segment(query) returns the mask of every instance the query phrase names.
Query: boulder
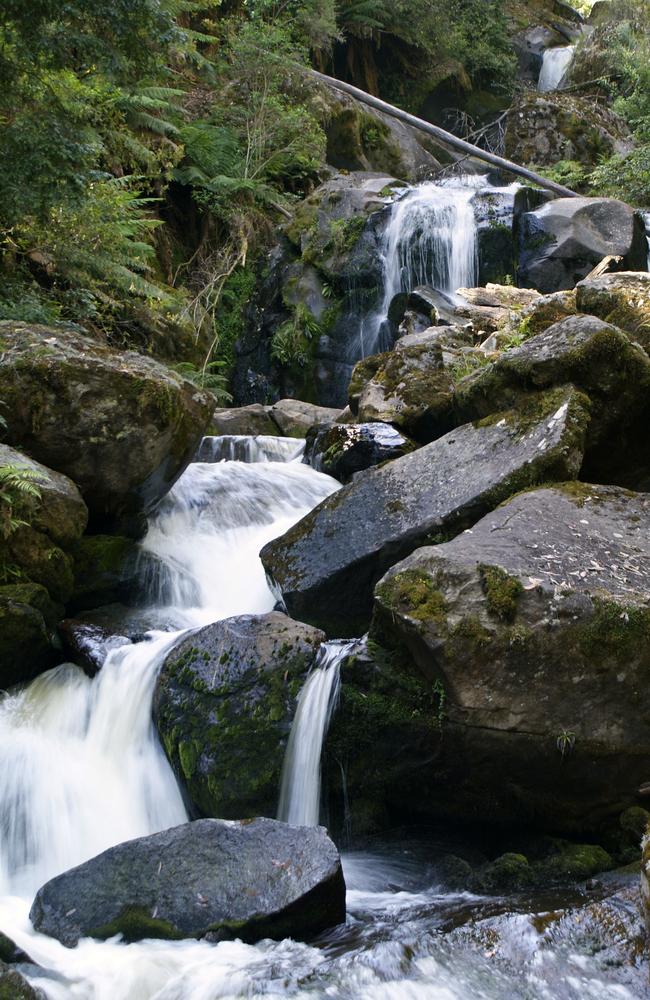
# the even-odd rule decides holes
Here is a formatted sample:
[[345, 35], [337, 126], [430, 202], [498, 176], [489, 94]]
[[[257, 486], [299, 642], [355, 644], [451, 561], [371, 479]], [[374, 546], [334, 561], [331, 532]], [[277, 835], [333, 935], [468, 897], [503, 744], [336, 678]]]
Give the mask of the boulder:
[[67, 608], [75, 612], [94, 608], [122, 600], [131, 595], [136, 586], [138, 578], [138, 546], [132, 539], [117, 535], [92, 535], [81, 538], [71, 549], [74, 567], [74, 588]]
[[0, 364], [0, 396], [7, 409], [7, 443], [25, 450], [38, 461], [68, 476], [78, 485], [95, 525], [113, 527], [122, 520], [135, 532], [135, 521], [157, 504], [190, 460], [215, 408], [213, 398], [158, 362], [130, 351], [117, 353], [85, 335], [79, 328], [49, 327], [4, 321], [0, 326], [3, 348]]
[[445, 367], [440, 339], [432, 332], [410, 335], [399, 340], [392, 351], [368, 357], [358, 362], [353, 371], [349, 386], [349, 402], [351, 410], [361, 423], [376, 422], [391, 423], [404, 433], [422, 442], [428, 442], [446, 432], [454, 425], [453, 412], [454, 378]]
[[68, 947], [74, 947], [81, 937], [108, 938], [121, 933], [127, 942], [148, 938], [258, 941], [265, 938], [305, 940], [345, 920], [345, 887], [339, 855], [323, 827], [308, 828], [294, 827], [269, 819], [260, 818], [247, 821], [204, 819], [118, 845], [79, 866], [52, 879], [39, 889], [29, 915], [36, 929], [55, 938]]
[[418, 446], [389, 424], [377, 422], [360, 424], [337, 424], [315, 428], [308, 434], [304, 460], [317, 469], [343, 482], [349, 481], [356, 473], [402, 456]]
[[650, 364], [644, 351], [619, 329], [592, 316], [577, 315], [568, 317], [539, 334], [526, 340], [522, 345], [504, 352], [497, 360], [461, 381], [457, 386], [455, 402], [458, 413], [466, 420], [480, 418], [514, 403], [520, 393], [536, 389], [544, 389], [570, 382], [588, 394], [592, 404], [592, 417], [587, 442], [588, 452], [612, 445], [610, 435], [620, 435], [628, 428], [634, 428], [645, 408], [650, 388]]
[[45, 587], [54, 601], [65, 603], [72, 595], [74, 583], [72, 557], [54, 544], [49, 536], [33, 528], [28, 524], [23, 524], [13, 531], [5, 543], [9, 564], [19, 567], [20, 577], [28, 579]]
[[11, 968], [3, 962], [0, 962], [0, 1000], [46, 1000], [45, 994], [41, 990], [34, 987], [16, 970]]
[[459, 288], [456, 293], [472, 305], [485, 307], [518, 309], [535, 304], [541, 297], [540, 293], [532, 289], [518, 288], [514, 286], [502, 285], [494, 283], [487, 283], [486, 287], [470, 288]]
[[298, 694], [325, 637], [322, 633], [276, 612], [260, 616], [243, 616], [217, 622], [185, 637], [168, 653], [159, 675], [154, 697], [154, 717], [163, 747], [191, 802], [202, 814], [229, 818], [276, 814], [281, 770]]
[[114, 634], [98, 626], [71, 619], [66, 619], [60, 623], [58, 630], [67, 659], [80, 666], [89, 677], [94, 677], [102, 667], [108, 653], [113, 649], [119, 648], [131, 642], [128, 637]]
[[258, 403], [254, 403], [246, 406], [235, 408], [220, 408], [214, 411], [210, 428], [210, 433], [214, 435], [233, 435], [238, 436], [277, 435], [278, 429], [270, 415], [271, 407]]
[[271, 415], [282, 435], [297, 438], [304, 438], [310, 428], [318, 424], [334, 422], [341, 413], [341, 408], [334, 408], [324, 407], [294, 399], [283, 399], [274, 404], [271, 408]]
[[0, 444], [0, 467], [13, 466], [28, 470], [31, 481], [41, 495], [30, 504], [29, 521], [33, 527], [49, 536], [56, 545], [68, 547], [82, 535], [87, 525], [88, 511], [76, 485], [67, 477], [44, 466], [22, 453], [4, 444]]
[[578, 197], [557, 199], [532, 212], [524, 213], [519, 222], [519, 255], [518, 284], [547, 293], [572, 288], [582, 279], [608, 254], [624, 257], [622, 270], [643, 270], [647, 265], [647, 242], [642, 221], [629, 205], [615, 199]]
[[64, 610], [52, 601], [44, 586], [30, 582], [0, 586], [0, 689], [5, 689], [15, 684], [31, 679], [60, 661], [61, 655], [54, 638], [54, 623]]
[[503, 329], [504, 334], [526, 339], [542, 332], [554, 324], [576, 313], [576, 290], [566, 290], [541, 296], [519, 311], [511, 313], [508, 322]]
[[618, 814], [638, 802], [638, 789], [648, 778], [650, 723], [643, 694], [650, 665], [650, 496], [574, 482], [520, 494], [448, 543], [422, 548], [389, 571], [376, 588], [376, 608], [372, 635], [393, 649], [397, 644], [409, 654], [414, 674], [445, 694], [442, 739], [423, 796], [440, 816], [481, 816], [483, 822], [526, 823], [571, 834], [618, 827]]
[[598, 317], [621, 328], [642, 345], [650, 355], [650, 274], [646, 272], [622, 272], [603, 275], [597, 278], [581, 281], [576, 288], [576, 301], [578, 310]]
[[588, 422], [587, 400], [570, 386], [538, 398], [533, 396], [520, 412], [508, 411], [476, 425], [468, 424], [414, 452], [377, 469], [369, 470], [318, 506], [286, 534], [266, 545], [260, 555], [267, 572], [281, 591], [290, 613], [335, 635], [360, 635], [367, 625], [372, 603], [372, 589], [384, 570], [429, 538], [445, 536], [467, 526], [515, 491], [541, 481], [574, 477], [581, 465], [584, 438]]

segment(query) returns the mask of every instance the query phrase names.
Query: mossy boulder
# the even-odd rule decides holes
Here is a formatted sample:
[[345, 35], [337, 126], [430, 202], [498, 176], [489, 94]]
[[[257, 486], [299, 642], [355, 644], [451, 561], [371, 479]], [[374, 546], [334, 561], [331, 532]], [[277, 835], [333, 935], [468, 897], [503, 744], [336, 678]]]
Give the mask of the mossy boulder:
[[71, 549], [74, 568], [74, 589], [67, 607], [72, 611], [87, 610], [120, 601], [130, 594], [134, 587], [137, 576], [137, 545], [132, 539], [117, 535], [92, 535], [81, 538]]
[[547, 293], [574, 288], [605, 256], [612, 255], [623, 257], [621, 270], [644, 270], [647, 265], [647, 243], [644, 226], [641, 219], [629, 205], [616, 199], [576, 197], [556, 199], [536, 210], [522, 214], [518, 226], [519, 255], [518, 284]]
[[329, 631], [333, 635], [359, 635], [365, 630], [370, 615], [373, 586], [387, 568], [429, 538], [448, 537], [466, 527], [517, 490], [534, 483], [575, 476], [582, 462], [584, 439], [589, 417], [586, 398], [570, 387], [529, 400], [522, 412], [508, 411], [477, 425], [468, 424], [383, 467], [369, 470], [320, 505], [284, 535], [265, 546], [261, 554], [265, 568], [280, 589], [290, 613]]
[[349, 387], [349, 402], [352, 412], [361, 423], [379, 421], [392, 424], [403, 432], [419, 441], [427, 442], [447, 432], [453, 425], [453, 402], [454, 380], [452, 374], [444, 367], [442, 348], [436, 337], [423, 334], [407, 337], [397, 342], [394, 350], [366, 358], [358, 362], [353, 371]]
[[0, 466], [12, 466], [27, 470], [32, 484], [37, 488], [39, 496], [29, 502], [29, 511], [24, 517], [35, 529], [48, 535], [54, 543], [65, 548], [75, 542], [84, 532], [88, 519], [88, 511], [76, 485], [69, 478], [42, 465], [23, 453], [4, 444], [0, 444]]
[[276, 814], [282, 764], [299, 691], [325, 635], [276, 612], [261, 616], [244, 616], [217, 622], [183, 638], [166, 657], [159, 676], [154, 697], [154, 717], [164, 750], [194, 807], [204, 815], [230, 818]]
[[54, 639], [54, 623], [64, 610], [52, 602], [46, 589], [38, 584], [29, 582], [22, 583], [0, 586], [0, 688], [5, 689], [15, 684], [32, 678], [53, 666], [62, 657]]
[[620, 812], [637, 804], [638, 789], [647, 779], [650, 727], [643, 694], [650, 666], [650, 567], [649, 550], [650, 498], [618, 488], [571, 483], [522, 493], [449, 542], [420, 549], [388, 572], [377, 586], [372, 638], [410, 657], [414, 675], [445, 692], [444, 738], [422, 794], [430, 813], [466, 819], [479, 815], [483, 822], [526, 824], [570, 834], [617, 829]]
[[7, 418], [6, 442], [27, 451], [33, 458], [75, 481], [88, 507], [95, 527], [110, 526], [112, 530], [121, 520], [135, 530], [134, 521], [157, 504], [189, 462], [210, 419], [214, 405], [213, 398], [156, 361], [132, 352], [115, 352], [75, 328], [49, 327], [4, 321], [0, 327], [4, 347], [0, 363], [0, 398], [5, 403]]
[[603, 275], [601, 277], [580, 282], [576, 289], [576, 299], [578, 310], [595, 316], [622, 329], [643, 346], [650, 355], [650, 274], [646, 272], [623, 272]]
[[504, 328], [504, 333], [510, 336], [524, 340], [533, 337], [569, 316], [575, 315], [577, 311], [575, 290], [566, 290], [541, 296], [525, 306], [519, 311], [511, 313], [508, 322]]
[[0, 962], [0, 1000], [46, 1000], [45, 994], [39, 989], [35, 988], [16, 970], [10, 968], [2, 962]]
[[239, 939], [251, 943], [265, 938], [306, 940], [345, 920], [345, 887], [339, 854], [323, 827], [292, 827], [274, 820], [260, 818], [242, 822], [204, 819], [118, 845], [53, 879], [39, 889], [29, 915], [36, 929], [73, 948], [83, 936], [105, 939], [121, 933], [128, 942], [145, 938], [228, 940]]

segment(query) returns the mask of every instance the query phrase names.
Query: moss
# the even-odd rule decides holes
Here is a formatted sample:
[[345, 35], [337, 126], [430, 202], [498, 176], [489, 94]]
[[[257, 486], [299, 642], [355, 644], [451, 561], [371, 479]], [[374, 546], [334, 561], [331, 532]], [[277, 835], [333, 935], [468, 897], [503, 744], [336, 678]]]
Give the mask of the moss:
[[388, 608], [405, 614], [417, 621], [440, 624], [447, 624], [447, 607], [444, 597], [428, 574], [419, 570], [409, 569], [394, 575], [377, 587], [376, 596]]
[[599, 845], [583, 844], [567, 844], [562, 847], [559, 853], [541, 863], [537, 867], [539, 874], [551, 880], [564, 880], [568, 878], [578, 880], [587, 878], [599, 872], [608, 870], [614, 867], [614, 863], [611, 857], [605, 849]]
[[477, 873], [476, 880], [481, 891], [493, 894], [502, 894], [521, 891], [529, 888], [533, 880], [533, 874], [527, 858], [523, 854], [513, 853], [506, 853], [484, 867]]
[[193, 741], [180, 741], [178, 744], [178, 756], [181, 769], [185, 778], [189, 780], [193, 777], [196, 767], [198, 755], [198, 749], [197, 744]]
[[637, 659], [650, 643], [650, 609], [616, 602], [606, 599], [596, 598], [593, 603], [593, 615], [587, 623], [580, 626], [577, 643], [582, 654], [587, 657], [592, 657], [597, 661], [609, 656], [616, 658], [617, 662], [623, 662], [627, 659]]
[[507, 622], [512, 622], [516, 616], [519, 596], [523, 591], [523, 586], [517, 578], [511, 576], [500, 567], [481, 564], [478, 568], [481, 584], [486, 597], [487, 607], [491, 614]]
[[115, 919], [96, 928], [87, 930], [87, 936], [105, 940], [120, 933], [128, 943], [148, 938], [170, 940], [179, 940], [187, 936], [168, 921], [152, 917], [149, 911], [140, 906], [131, 906], [125, 908]]

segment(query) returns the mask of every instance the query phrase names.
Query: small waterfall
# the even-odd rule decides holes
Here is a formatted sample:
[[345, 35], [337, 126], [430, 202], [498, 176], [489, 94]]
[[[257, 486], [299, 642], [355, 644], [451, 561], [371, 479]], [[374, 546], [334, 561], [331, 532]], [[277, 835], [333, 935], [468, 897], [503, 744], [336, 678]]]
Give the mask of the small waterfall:
[[650, 273], [650, 211], [645, 211], [641, 213], [644, 222], [648, 247], [647, 268]]
[[390, 304], [396, 294], [409, 291], [420, 285], [427, 285], [452, 295], [460, 287], [474, 287], [478, 279], [478, 230], [472, 201], [478, 189], [486, 185], [485, 176], [468, 176], [438, 183], [429, 182], [418, 185], [393, 204], [390, 217], [383, 236], [383, 296], [380, 308], [362, 319], [358, 344], [353, 345], [356, 356], [364, 357], [391, 346], [384, 335]]
[[572, 63], [575, 51], [575, 45], [549, 48], [544, 51], [542, 66], [538, 83], [538, 91], [543, 92], [549, 92], [561, 89], [563, 81]]
[[305, 445], [304, 440], [300, 439], [261, 435], [253, 436], [220, 435], [222, 436], [204, 436], [195, 458], [195, 462], [212, 463], [227, 461], [236, 461], [248, 463], [267, 462], [285, 462], [296, 461], [302, 457]]
[[319, 652], [318, 659], [301, 692], [287, 748], [283, 769], [278, 815], [279, 819], [296, 826], [318, 826], [320, 809], [321, 757], [324, 739], [338, 698], [341, 663], [354, 643], [333, 641], [323, 644]]

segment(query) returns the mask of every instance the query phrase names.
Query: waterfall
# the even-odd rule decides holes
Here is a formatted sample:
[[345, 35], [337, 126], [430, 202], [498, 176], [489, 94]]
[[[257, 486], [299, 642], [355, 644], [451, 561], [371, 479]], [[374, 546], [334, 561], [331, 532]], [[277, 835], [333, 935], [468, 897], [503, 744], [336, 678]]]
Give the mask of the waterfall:
[[561, 89], [562, 82], [568, 71], [573, 60], [575, 49], [575, 45], [561, 46], [545, 49], [543, 56], [543, 61], [538, 83], [538, 91], [543, 92], [549, 92]]
[[[151, 519], [142, 547], [148, 558], [149, 608], [142, 612], [145, 619], [152, 612], [170, 622], [175, 631], [150, 632], [145, 640], [110, 651], [98, 676], [91, 680], [75, 665], [65, 663], [0, 700], [0, 891], [29, 901], [42, 882], [115, 844], [187, 821], [187, 814], [173, 773], [160, 747], [151, 720], [151, 703], [157, 674], [167, 653], [184, 630], [237, 614], [269, 612], [276, 605], [258, 554], [264, 544], [290, 527], [339, 486], [336, 481], [297, 461], [192, 463]], [[293, 441], [290, 454], [295, 455], [301, 444]], [[1, 929], [11, 934], [13, 928], [4, 921]], [[262, 454], [251, 444], [250, 455]]]
[[321, 647], [316, 663], [301, 692], [288, 744], [283, 768], [278, 818], [293, 825], [302, 826], [318, 826], [320, 808], [321, 758], [324, 739], [338, 698], [341, 663], [354, 644], [350, 642], [327, 642]]
[[427, 285], [452, 295], [460, 287], [474, 287], [478, 279], [478, 229], [472, 202], [477, 190], [486, 184], [485, 176], [467, 176], [437, 183], [427, 182], [408, 190], [406, 194], [392, 205], [390, 217], [383, 234], [382, 246], [383, 296], [380, 308], [362, 319], [358, 345], [354, 345], [355, 351], [361, 358], [392, 346], [385, 339], [384, 333], [390, 305], [396, 294], [409, 291], [420, 285]]
[[204, 436], [194, 461], [212, 463], [226, 461], [237, 461], [249, 463], [258, 462], [284, 462], [296, 460], [302, 457], [305, 445], [305, 440], [263, 435], [254, 436], [222, 435], [220, 436]]
[[646, 232], [646, 236], [648, 245], [647, 269], [650, 273], [650, 211], [645, 211], [641, 213], [644, 223]]

